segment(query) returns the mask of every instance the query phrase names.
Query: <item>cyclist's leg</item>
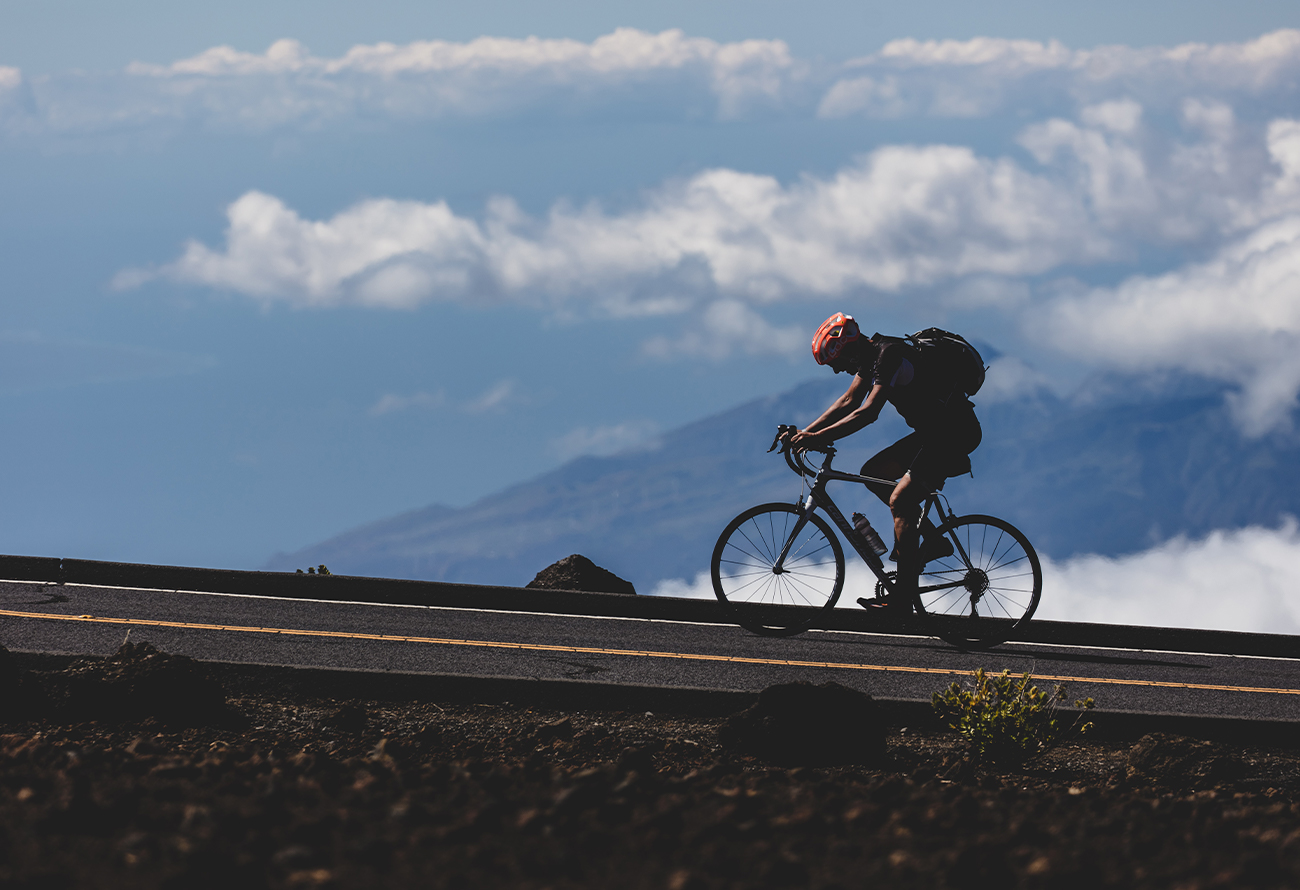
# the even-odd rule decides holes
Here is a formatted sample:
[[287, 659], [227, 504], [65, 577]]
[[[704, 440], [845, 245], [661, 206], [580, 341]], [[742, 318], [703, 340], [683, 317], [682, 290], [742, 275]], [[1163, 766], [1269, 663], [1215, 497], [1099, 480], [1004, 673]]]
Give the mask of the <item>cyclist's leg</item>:
[[[921, 447], [921, 440], [919, 434], [911, 433], [882, 450], [867, 460], [861, 467], [860, 475], [892, 480], [899, 480], [908, 469]], [[896, 483], [892, 484], [874, 483], [864, 483], [867, 488], [887, 506], [890, 502]]]
[[[928, 465], [934, 461], [926, 459], [935, 451], [932, 446], [927, 455], [926, 438], [921, 432], [914, 432], [889, 446], [869, 459], [862, 467], [860, 475], [897, 480], [891, 487], [881, 484], [863, 483], [893, 511], [893, 502], [898, 496], [899, 486], [909, 470], [914, 478], [919, 474], [924, 478], [938, 479], [937, 483], [916, 493], [915, 504], [918, 511], [921, 499], [932, 490], [942, 487], [944, 477], [942, 473], [931, 472]], [[927, 516], [921, 518], [921, 534], [927, 536], [936, 529]], [[897, 524], [896, 520], [895, 548], [890, 558], [897, 563], [900, 553], [897, 544]]]
[[920, 537], [920, 508], [922, 500], [933, 488], [922, 478], [918, 478], [909, 470], [899, 481], [891, 495], [890, 506], [894, 518], [895, 540], [895, 556], [897, 568], [896, 589], [903, 598], [904, 604], [910, 607], [917, 588], [917, 582], [921, 567], [918, 557]]
[[[907, 468], [915, 487], [915, 503], [918, 509], [922, 499], [931, 492], [942, 490], [947, 478], [971, 472], [969, 455], [982, 441], [982, 430], [972, 408], [967, 406], [951, 413], [944, 423], [923, 433], [918, 433], [921, 445]], [[927, 516], [922, 516], [920, 525], [921, 555], [925, 556], [927, 550], [937, 547], [941, 555], [951, 552], [951, 545], [938, 536], [931, 535], [937, 529]], [[918, 573], [923, 566], [923, 562], [916, 567]]]

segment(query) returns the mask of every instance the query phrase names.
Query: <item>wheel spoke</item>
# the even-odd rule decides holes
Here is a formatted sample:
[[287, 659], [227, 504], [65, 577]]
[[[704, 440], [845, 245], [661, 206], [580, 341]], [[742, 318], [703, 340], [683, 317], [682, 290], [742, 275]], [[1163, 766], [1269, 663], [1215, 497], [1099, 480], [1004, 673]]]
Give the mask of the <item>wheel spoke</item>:
[[934, 561], [925, 567], [922, 578], [936, 585], [929, 594], [922, 590], [921, 602], [925, 612], [946, 619], [936, 626], [936, 632], [954, 644], [968, 648], [994, 645], [1008, 637], [1019, 624], [1029, 619], [1037, 608], [1042, 583], [1041, 568], [1035, 553], [1022, 534], [1004, 521], [988, 516], [968, 516], [952, 520], [945, 531], [958, 545], [954, 554]]
[[[755, 592], [760, 592], [770, 585], [771, 581], [775, 576], [770, 573], [765, 573], [752, 581], [735, 588], [730, 595], [734, 598], [739, 598], [745, 601], [751, 601]], [[747, 593], [746, 588], [753, 588]]]
[[[750, 631], [772, 635], [794, 634], [808, 627], [820, 609], [834, 606], [843, 585], [843, 551], [824, 519], [815, 515], [805, 515], [800, 507], [788, 504], [774, 504], [757, 507], [738, 516], [724, 531], [715, 548], [711, 570], [715, 593], [722, 602], [741, 604], [754, 611], [736, 611], [735, 618]], [[783, 550], [786, 554], [779, 572], [774, 567]]]

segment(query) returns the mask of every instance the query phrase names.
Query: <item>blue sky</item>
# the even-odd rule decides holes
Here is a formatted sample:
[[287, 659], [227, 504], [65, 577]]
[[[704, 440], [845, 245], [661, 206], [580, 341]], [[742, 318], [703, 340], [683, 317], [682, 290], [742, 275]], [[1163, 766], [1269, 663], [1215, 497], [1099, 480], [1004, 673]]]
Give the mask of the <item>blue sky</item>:
[[977, 336], [1006, 354], [991, 389], [1006, 396], [1043, 384], [1065, 391], [1098, 370], [1149, 377], [1188, 373], [1229, 383], [1243, 436], [1290, 429], [1300, 383], [1297, 243], [1300, 239], [1300, 34], [1295, 3], [996, 4], [726, 3], [597, 4], [229, 3], [218, 8], [159, 3], [7, 2], [0, 11], [0, 394], [9, 424], [0, 449], [0, 551], [248, 568], [357, 524], [436, 502], [459, 505], [576, 456], [651, 443], [659, 431], [814, 376], [806, 338], [827, 313], [845, 307], [885, 332], [940, 323]]

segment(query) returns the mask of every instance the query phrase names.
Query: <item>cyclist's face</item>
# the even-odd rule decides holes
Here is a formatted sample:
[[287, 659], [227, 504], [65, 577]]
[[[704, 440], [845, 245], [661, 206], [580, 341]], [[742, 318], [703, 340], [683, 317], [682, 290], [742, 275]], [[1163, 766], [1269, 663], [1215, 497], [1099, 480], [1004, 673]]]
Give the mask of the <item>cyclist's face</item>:
[[856, 344], [848, 344], [835, 359], [829, 365], [837, 375], [842, 372], [855, 373], [858, 366], [857, 358], [859, 350], [855, 348]]

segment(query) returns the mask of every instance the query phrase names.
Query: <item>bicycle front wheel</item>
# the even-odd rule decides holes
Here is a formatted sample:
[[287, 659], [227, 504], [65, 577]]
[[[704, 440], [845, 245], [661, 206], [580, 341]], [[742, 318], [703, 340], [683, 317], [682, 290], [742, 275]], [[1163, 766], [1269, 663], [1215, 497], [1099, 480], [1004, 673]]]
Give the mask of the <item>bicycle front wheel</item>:
[[935, 635], [961, 648], [976, 649], [987, 648], [1010, 639], [1032, 617], [1039, 603], [1042, 586], [1042, 572], [1038, 556], [1026, 537], [1011, 524], [991, 516], [972, 515], [956, 518], [940, 530], [954, 546], [953, 554], [927, 563], [918, 580], [918, 606], [929, 619]]
[[[842, 590], [845, 564], [842, 547], [830, 527], [819, 515], [805, 515], [801, 506], [775, 503], [756, 506], [738, 515], [721, 533], [711, 559], [711, 575], [715, 593], [739, 625], [761, 635], [786, 636], [801, 633], [813, 624], [821, 610], [834, 607]], [[786, 557], [777, 565], [783, 551]]]

